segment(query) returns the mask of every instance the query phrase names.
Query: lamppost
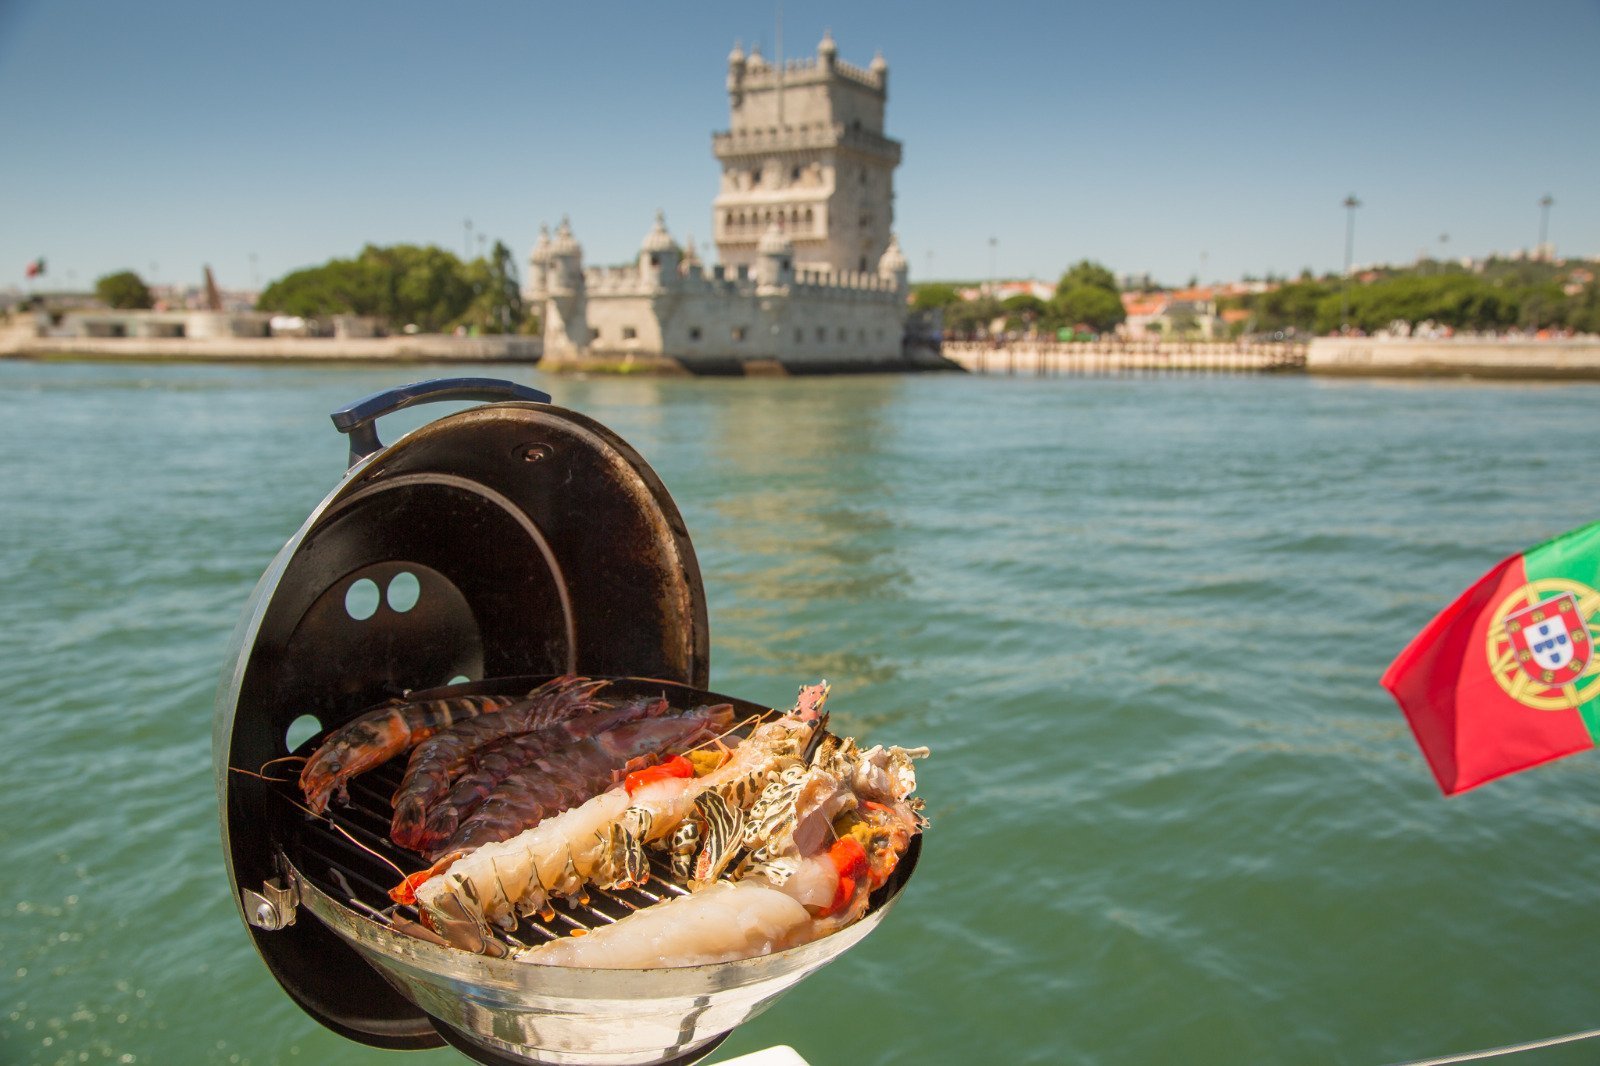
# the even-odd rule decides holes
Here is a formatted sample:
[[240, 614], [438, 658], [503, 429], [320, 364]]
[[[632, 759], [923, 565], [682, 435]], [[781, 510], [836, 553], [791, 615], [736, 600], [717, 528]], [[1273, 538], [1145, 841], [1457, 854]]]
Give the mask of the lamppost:
[[1547, 239], [1549, 210], [1555, 201], [1551, 195], [1547, 193], [1538, 201], [1541, 208], [1541, 216], [1539, 242], [1535, 250], [1536, 257], [1543, 259], [1547, 258]]
[[1353, 193], [1345, 198], [1343, 205], [1347, 210], [1347, 221], [1343, 277], [1341, 283], [1341, 332], [1348, 335], [1348, 282], [1352, 263], [1353, 241], [1354, 211], [1362, 205]]
[[472, 221], [468, 218], [463, 221], [464, 229], [464, 260], [471, 260], [472, 231], [473, 229]]
[[990, 285], [991, 295], [997, 295], [998, 289], [996, 270], [996, 251], [998, 241], [996, 237], [991, 236], [988, 241], [990, 249]]

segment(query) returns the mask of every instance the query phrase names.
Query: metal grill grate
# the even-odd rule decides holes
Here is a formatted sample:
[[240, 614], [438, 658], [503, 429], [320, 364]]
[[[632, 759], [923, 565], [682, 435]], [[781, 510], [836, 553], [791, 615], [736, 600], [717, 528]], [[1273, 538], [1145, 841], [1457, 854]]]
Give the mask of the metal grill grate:
[[[394, 904], [387, 892], [402, 879], [396, 868], [409, 873], [426, 867], [425, 859], [392, 843], [388, 837], [392, 811], [390, 800], [403, 776], [405, 758], [398, 758], [349, 782], [349, 805], [331, 804], [325, 817], [316, 817], [304, 810], [299, 788], [292, 779], [274, 787], [301, 812], [284, 847], [291, 863], [324, 893], [382, 921], [395, 914], [413, 921], [420, 920], [416, 907]], [[687, 889], [673, 881], [664, 856], [650, 852], [651, 875], [643, 886], [621, 891], [590, 888], [587, 902], [553, 902], [553, 916], [547, 920], [537, 915], [526, 918], [505, 939], [514, 945], [533, 945], [613, 923], [643, 907], [670, 897], [687, 895]], [[302, 747], [303, 752], [313, 751], [320, 737]]]

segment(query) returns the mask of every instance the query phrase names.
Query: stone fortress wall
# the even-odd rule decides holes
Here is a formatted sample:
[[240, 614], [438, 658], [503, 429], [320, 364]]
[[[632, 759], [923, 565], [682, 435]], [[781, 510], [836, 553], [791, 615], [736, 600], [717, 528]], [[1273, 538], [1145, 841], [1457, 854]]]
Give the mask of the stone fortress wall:
[[713, 151], [724, 169], [713, 207], [713, 230], [719, 265], [707, 268], [693, 246], [679, 246], [659, 213], [633, 264], [586, 269], [569, 221], [564, 219], [553, 236], [545, 227], [530, 257], [530, 294], [544, 317], [544, 359], [552, 367], [667, 359], [692, 369], [771, 360], [800, 370], [903, 363], [908, 282], [906, 261], [892, 233], [892, 174], [900, 159], [900, 145], [883, 134], [888, 68], [880, 54], [867, 69], [840, 62], [831, 36], [825, 36], [815, 57], [775, 65], [736, 46], [729, 60], [730, 129], [713, 135]]

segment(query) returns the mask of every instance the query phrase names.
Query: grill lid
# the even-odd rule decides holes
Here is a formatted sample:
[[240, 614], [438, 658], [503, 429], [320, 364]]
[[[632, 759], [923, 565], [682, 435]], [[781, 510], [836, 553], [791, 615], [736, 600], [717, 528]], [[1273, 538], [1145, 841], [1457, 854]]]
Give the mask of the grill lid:
[[[432, 1048], [444, 1043], [427, 1017], [350, 948], [314, 919], [279, 925], [292, 911], [291, 888], [273, 862], [298, 813], [253, 774], [291, 751], [290, 741], [338, 726], [376, 703], [408, 691], [485, 678], [569, 673], [655, 677], [704, 690], [710, 669], [705, 595], [688, 531], [666, 488], [637, 452], [599, 422], [555, 406], [537, 390], [494, 379], [440, 379], [376, 394], [332, 414], [337, 428], [350, 436], [350, 470], [273, 560], [255, 589], [233, 637], [214, 715], [213, 750], [224, 850], [236, 899], [260, 954], [290, 996], [323, 1025], [351, 1039], [383, 1048]], [[499, 401], [439, 418], [384, 448], [372, 424], [384, 414], [420, 403], [461, 398]]]

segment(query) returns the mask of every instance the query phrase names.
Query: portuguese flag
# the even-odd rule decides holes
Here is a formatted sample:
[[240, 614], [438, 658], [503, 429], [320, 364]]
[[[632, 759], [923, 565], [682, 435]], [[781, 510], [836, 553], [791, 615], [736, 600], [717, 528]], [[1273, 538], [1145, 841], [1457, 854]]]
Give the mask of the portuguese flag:
[[1600, 629], [1600, 524], [1595, 522], [1504, 560], [1435, 617], [1394, 660], [1380, 681], [1400, 705], [1442, 790], [1450, 796], [1493, 779], [1596, 746], [1600, 731], [1600, 657], [1592, 647]]

